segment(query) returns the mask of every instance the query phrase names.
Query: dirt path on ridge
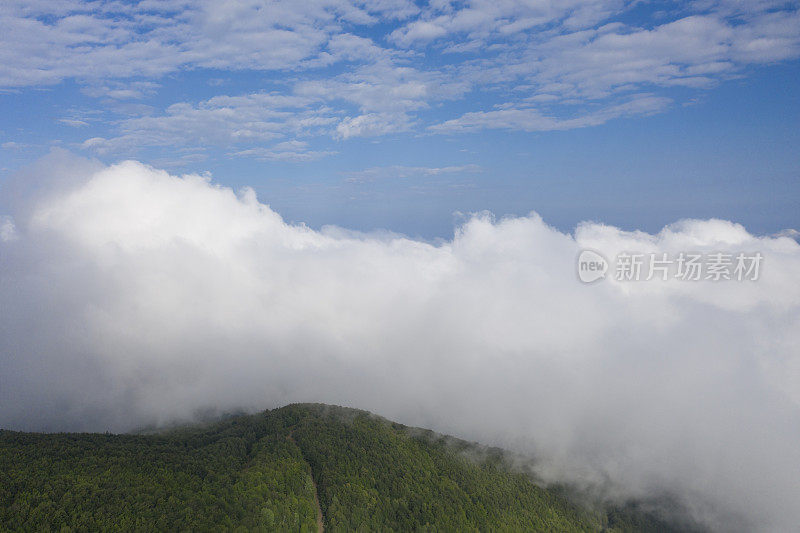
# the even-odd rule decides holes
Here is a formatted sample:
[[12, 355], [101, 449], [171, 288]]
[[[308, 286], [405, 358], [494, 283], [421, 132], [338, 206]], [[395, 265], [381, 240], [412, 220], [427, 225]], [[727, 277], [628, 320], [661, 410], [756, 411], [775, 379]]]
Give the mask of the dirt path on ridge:
[[[323, 533], [324, 529], [323, 516], [318, 495], [318, 488], [314, 479], [313, 470], [311, 474], [311, 479], [314, 490], [314, 498], [316, 509], [317, 533]], [[292, 429], [287, 436], [287, 440], [291, 441], [296, 447], [297, 444], [293, 437], [292, 433], [294, 429]]]

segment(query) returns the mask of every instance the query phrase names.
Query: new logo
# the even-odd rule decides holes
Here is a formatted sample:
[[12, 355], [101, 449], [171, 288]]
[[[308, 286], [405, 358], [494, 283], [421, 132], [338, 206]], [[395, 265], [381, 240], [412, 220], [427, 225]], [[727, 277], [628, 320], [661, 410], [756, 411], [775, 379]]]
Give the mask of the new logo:
[[579, 254], [577, 265], [579, 279], [585, 283], [590, 283], [605, 277], [609, 267], [608, 261], [600, 254], [591, 250], [584, 250]]

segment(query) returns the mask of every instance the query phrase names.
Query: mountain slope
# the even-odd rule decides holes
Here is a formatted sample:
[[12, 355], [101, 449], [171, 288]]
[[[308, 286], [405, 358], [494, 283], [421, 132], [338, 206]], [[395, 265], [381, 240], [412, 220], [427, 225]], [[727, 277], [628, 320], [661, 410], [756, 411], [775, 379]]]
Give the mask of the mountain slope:
[[238, 416], [208, 425], [189, 427], [151, 435], [68, 434], [34, 434], [0, 431], [0, 530], [199, 530], [319, 531], [321, 518], [328, 531], [418, 530], [423, 531], [481, 530], [534, 531], [670, 531], [669, 526], [653, 515], [624, 509], [590, 510], [571, 502], [562, 490], [539, 488], [524, 474], [510, 471], [501, 452], [421, 430], [415, 430], [354, 409], [305, 404], [289, 406], [255, 415]]

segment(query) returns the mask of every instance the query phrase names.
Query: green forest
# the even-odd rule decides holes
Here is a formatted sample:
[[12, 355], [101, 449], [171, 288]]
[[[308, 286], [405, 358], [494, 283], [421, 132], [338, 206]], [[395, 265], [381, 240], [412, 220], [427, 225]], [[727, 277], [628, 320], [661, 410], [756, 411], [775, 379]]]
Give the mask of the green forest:
[[146, 434], [36, 434], [0, 430], [0, 531], [309, 531], [577, 531], [685, 531], [688, 526], [675, 527], [655, 513], [635, 504], [612, 507], [587, 503], [574, 497], [566, 487], [541, 487], [526, 473], [513, 468], [505, 452], [388, 421], [363, 411], [315, 404], [297, 404], [257, 414], [234, 416], [212, 423]]

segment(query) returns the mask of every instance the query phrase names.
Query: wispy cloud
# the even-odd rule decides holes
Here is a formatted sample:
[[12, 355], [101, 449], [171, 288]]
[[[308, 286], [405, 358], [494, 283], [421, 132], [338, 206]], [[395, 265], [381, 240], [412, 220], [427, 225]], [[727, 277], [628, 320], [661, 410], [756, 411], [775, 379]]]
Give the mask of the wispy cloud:
[[65, 125], [73, 127], [84, 127], [89, 125], [89, 123], [85, 121], [80, 119], [70, 118], [62, 118], [57, 120], [58, 122]]
[[7, 150], [20, 150], [25, 148], [28, 146], [27, 144], [14, 141], [7, 141], [0, 144], [0, 148]]
[[[172, 104], [162, 115], [134, 117], [122, 120], [119, 126], [120, 135], [108, 138], [89, 138], [83, 144], [84, 148], [106, 153], [132, 153], [138, 148], [149, 146], [207, 146], [231, 149], [239, 146], [243, 149], [231, 152], [238, 155], [258, 155], [265, 158], [268, 153], [277, 154], [288, 150], [265, 147], [265, 143], [280, 142], [286, 148], [286, 137], [306, 136], [329, 132], [338, 120], [331, 110], [312, 98], [268, 93], [259, 93], [240, 96], [217, 96], [196, 105], [189, 103]], [[298, 146], [307, 146], [304, 142], [293, 139], [295, 150], [290, 151], [299, 156]]]
[[559, 1], [527, 2], [497, 2], [482, 0], [474, 0], [460, 4], [452, 2], [431, 2], [418, 18], [409, 22], [390, 33], [390, 39], [402, 46], [424, 45], [438, 40], [440, 45], [451, 51], [473, 51], [490, 42], [532, 30], [544, 30], [553, 25], [559, 25], [573, 30], [593, 25], [624, 9], [627, 5], [620, 0]]
[[525, 131], [547, 131], [572, 129], [599, 125], [619, 117], [648, 115], [662, 111], [672, 102], [668, 98], [649, 95], [638, 95], [622, 103], [602, 108], [595, 111], [585, 112], [569, 118], [560, 118], [543, 115], [536, 107], [519, 107], [509, 104], [492, 111], [481, 111], [467, 113], [458, 118], [430, 126], [430, 130], [439, 133], [460, 133], [485, 129], [501, 129]]
[[444, 175], [474, 174], [485, 171], [481, 166], [473, 164], [468, 165], [457, 165], [441, 167], [428, 167], [395, 165], [379, 167], [373, 167], [359, 171], [350, 172], [346, 173], [346, 181], [350, 183], [364, 183], [387, 179], [405, 179], [415, 177], [434, 177]]
[[292, 140], [278, 143], [267, 148], [266, 147], [252, 148], [231, 153], [230, 155], [239, 156], [246, 156], [261, 160], [272, 161], [307, 161], [321, 158], [336, 153], [333, 151], [317, 151], [309, 150], [307, 142]]
[[84, 88], [83, 92], [89, 96], [107, 98], [117, 100], [140, 99], [155, 93], [160, 86], [160, 84], [150, 81], [119, 81], [111, 80], [104, 84], [90, 85]]
[[[279, 72], [280, 89], [271, 84], [269, 97], [254, 91], [240, 96], [186, 97], [164, 104], [161, 99], [147, 117], [133, 114], [107, 119], [89, 134], [85, 147], [106, 152], [176, 144], [231, 147], [244, 142], [309, 142], [308, 154], [326, 152], [313, 138], [323, 136], [344, 140], [409, 132], [448, 133], [496, 129], [542, 131], [599, 125], [618, 117], [646, 115], [667, 109], [669, 100], [690, 101], [694, 94], [675, 94], [676, 86], [702, 92], [725, 80], [746, 74], [748, 67], [800, 57], [800, 12], [797, 5], [781, 2], [702, 1], [653, 13], [635, 2], [612, 0], [525, 3], [484, 1], [415, 3], [402, 0], [374, 3], [351, 0], [325, 0], [311, 4], [292, 2], [222, 2], [146, 1], [130, 3], [66, 0], [54, 3], [9, 0], [0, 7], [0, 88], [43, 86], [74, 79], [88, 96], [109, 101], [147, 100], [159, 96], [166, 75], [209, 71], [207, 87], [214, 88], [220, 72]], [[284, 157], [265, 144], [228, 150], [228, 154], [261, 153], [264, 158]], [[266, 101], [284, 97], [285, 104]]]
[[7, 0], [0, 9], [0, 18], [4, 27], [0, 50], [0, 86], [13, 87], [56, 83], [65, 78], [94, 79], [160, 76], [184, 68], [245, 69], [261, 70], [294, 69], [305, 60], [317, 58], [322, 54], [330, 60], [347, 57], [351, 50], [347, 47], [326, 47], [332, 36], [340, 33], [343, 24], [372, 25], [385, 18], [390, 20], [409, 16], [417, 10], [412, 3], [398, 0], [374, 6], [341, 0], [325, 0], [311, 4], [279, 1], [265, 5], [259, 2], [222, 2], [144, 1], [129, 4], [109, 1], [83, 2], [76, 0], [63, 0], [59, 2], [30, 2], [26, 0]]

